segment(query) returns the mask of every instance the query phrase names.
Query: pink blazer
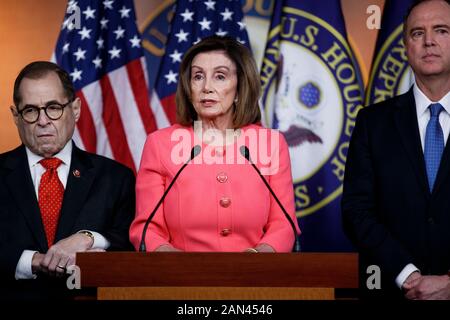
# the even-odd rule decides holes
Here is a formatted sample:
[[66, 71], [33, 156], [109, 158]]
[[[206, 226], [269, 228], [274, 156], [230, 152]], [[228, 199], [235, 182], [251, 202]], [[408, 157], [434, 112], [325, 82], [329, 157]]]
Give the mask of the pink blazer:
[[130, 240], [138, 250], [141, 235], [146, 219], [152, 211], [179, 169], [189, 157], [191, 148], [196, 144], [202, 145], [201, 153], [183, 170], [150, 224], [146, 236], [147, 251], [153, 251], [161, 245], [168, 244], [184, 251], [195, 251], [238, 252], [263, 243], [270, 245], [278, 252], [288, 252], [293, 248], [294, 236], [291, 226], [257, 173], [239, 152], [239, 147], [244, 144], [248, 146], [252, 160], [263, 173], [281, 202], [294, 221], [298, 232], [300, 232], [295, 214], [293, 188], [288, 147], [284, 137], [276, 131], [253, 125], [242, 128], [243, 132], [236, 143], [223, 148], [216, 148], [197, 142], [192, 128], [175, 125], [149, 134], [145, 144], [136, 183], [137, 212], [130, 228]]

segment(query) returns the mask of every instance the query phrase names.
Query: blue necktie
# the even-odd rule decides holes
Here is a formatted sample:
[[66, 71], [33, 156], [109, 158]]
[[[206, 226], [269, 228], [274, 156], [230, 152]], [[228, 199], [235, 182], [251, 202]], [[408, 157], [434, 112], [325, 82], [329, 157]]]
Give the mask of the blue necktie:
[[439, 122], [439, 114], [443, 109], [442, 104], [436, 103], [429, 106], [431, 116], [426, 128], [425, 143], [424, 154], [426, 165], [426, 169], [427, 173], [430, 192], [432, 192], [435, 181], [439, 167], [441, 159], [442, 154], [444, 149], [444, 141], [443, 132]]

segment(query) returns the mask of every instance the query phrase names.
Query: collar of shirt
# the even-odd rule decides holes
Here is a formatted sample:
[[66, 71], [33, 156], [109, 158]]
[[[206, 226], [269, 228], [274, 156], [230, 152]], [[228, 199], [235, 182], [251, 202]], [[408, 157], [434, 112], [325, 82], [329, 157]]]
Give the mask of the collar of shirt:
[[[417, 118], [422, 150], [423, 152], [425, 143], [426, 128], [430, 118], [430, 113], [428, 110], [429, 105], [432, 103], [437, 103], [432, 101], [420, 90], [415, 83], [413, 87], [413, 92], [415, 101], [416, 109], [416, 114]], [[443, 131], [444, 139], [444, 143], [447, 144], [448, 137], [450, 130], [450, 92], [437, 102], [442, 105], [446, 112], [441, 112], [439, 118], [439, 122]]]
[[415, 100], [417, 116], [419, 118], [426, 116], [428, 121], [430, 116], [430, 112], [427, 112], [429, 105], [433, 103], [440, 103], [448, 114], [450, 114], [450, 91], [441, 99], [438, 101], [431, 101], [420, 89], [417, 85], [418, 84], [414, 84], [413, 89], [414, 96]]
[[[62, 163], [57, 170], [59, 178], [65, 189], [67, 182], [68, 176], [71, 163], [72, 147], [72, 143], [73, 142], [69, 141], [60, 152], [52, 156], [58, 158], [62, 161]], [[43, 157], [35, 154], [26, 146], [26, 152], [28, 160], [30, 172], [37, 196], [38, 194], [38, 188], [40, 181], [41, 176], [45, 171], [44, 167], [38, 162], [43, 159]]]

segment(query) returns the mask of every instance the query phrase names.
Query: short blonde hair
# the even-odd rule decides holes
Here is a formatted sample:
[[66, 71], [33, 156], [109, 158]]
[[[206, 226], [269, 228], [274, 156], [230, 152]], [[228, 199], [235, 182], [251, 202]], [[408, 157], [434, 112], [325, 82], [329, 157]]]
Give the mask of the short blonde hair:
[[228, 58], [232, 60], [236, 66], [238, 82], [237, 97], [233, 111], [233, 130], [247, 125], [260, 122], [261, 118], [261, 114], [258, 101], [260, 96], [261, 88], [259, 73], [252, 55], [249, 49], [234, 39], [230, 37], [210, 36], [202, 40], [187, 51], [184, 56], [180, 66], [180, 79], [178, 83], [176, 95], [177, 111], [177, 120], [181, 125], [190, 126], [197, 120], [198, 116], [191, 102], [191, 89], [190, 85], [191, 77], [191, 65], [194, 58], [200, 53], [219, 50], [224, 51]]

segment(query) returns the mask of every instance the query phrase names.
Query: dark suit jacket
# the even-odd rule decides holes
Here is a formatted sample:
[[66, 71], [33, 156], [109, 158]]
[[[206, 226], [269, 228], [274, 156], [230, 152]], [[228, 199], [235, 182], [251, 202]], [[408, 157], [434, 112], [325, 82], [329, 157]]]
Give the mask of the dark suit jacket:
[[[99, 232], [110, 241], [111, 247], [107, 250], [133, 250], [129, 240], [129, 227], [134, 216], [135, 208], [135, 179], [132, 171], [124, 166], [107, 158], [85, 152], [73, 145], [71, 164], [56, 234], [55, 242], [71, 235], [83, 229]], [[36, 250], [44, 254], [48, 249], [47, 242], [34, 187], [32, 181], [25, 149], [23, 145], [14, 150], [0, 155], [0, 279], [11, 291], [6, 292], [7, 297], [11, 297], [11, 292], [15, 292], [25, 297], [29, 291], [43, 291], [54, 292], [53, 287], [65, 287], [65, 280], [61, 279], [59, 281], [40, 276], [35, 280], [15, 280], [15, 268], [24, 249]], [[77, 178], [72, 172], [77, 169], [81, 174]], [[45, 293], [39, 295], [45, 297]]]
[[386, 297], [391, 294], [401, 296], [401, 292], [395, 284], [395, 278], [408, 263], [412, 263], [418, 267], [422, 274], [446, 274], [450, 267], [450, 141], [446, 144], [433, 192], [429, 191], [423, 153], [421, 144], [413, 92], [411, 88], [408, 93], [363, 109], [359, 112], [348, 152], [342, 201], [342, 208], [344, 227], [348, 236], [358, 248], [360, 253], [360, 284], [365, 289], [367, 276], [366, 267], [372, 264], [378, 265], [381, 269], [382, 291], [370, 290], [374, 293]]

